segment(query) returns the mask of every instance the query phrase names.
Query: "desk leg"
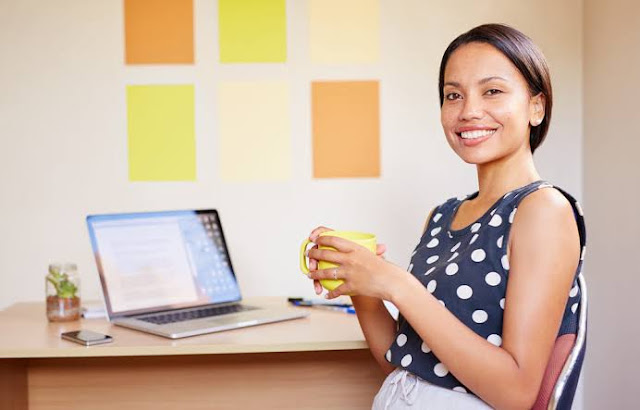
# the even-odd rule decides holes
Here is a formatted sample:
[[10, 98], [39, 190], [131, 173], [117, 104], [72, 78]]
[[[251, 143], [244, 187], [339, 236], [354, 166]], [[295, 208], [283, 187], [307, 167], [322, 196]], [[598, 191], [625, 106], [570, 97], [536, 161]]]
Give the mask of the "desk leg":
[[368, 350], [343, 351], [176, 356], [57, 359], [33, 359], [29, 367], [29, 403], [32, 410], [70, 408], [99, 409], [280, 409], [370, 409], [374, 397], [385, 377]]
[[27, 359], [0, 359], [0, 409], [15, 410], [26, 410], [28, 407], [28, 400], [27, 363]]

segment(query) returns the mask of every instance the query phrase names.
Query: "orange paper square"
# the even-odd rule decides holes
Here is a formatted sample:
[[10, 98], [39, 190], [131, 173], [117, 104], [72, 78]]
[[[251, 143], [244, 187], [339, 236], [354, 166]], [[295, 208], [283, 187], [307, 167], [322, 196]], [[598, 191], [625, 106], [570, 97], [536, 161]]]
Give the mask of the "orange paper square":
[[379, 91], [379, 81], [332, 81], [330, 82], [312, 82], [313, 174], [315, 178], [366, 177], [380, 177]]
[[124, 0], [125, 31], [125, 58], [126, 64], [194, 64], [194, 47], [193, 0]]

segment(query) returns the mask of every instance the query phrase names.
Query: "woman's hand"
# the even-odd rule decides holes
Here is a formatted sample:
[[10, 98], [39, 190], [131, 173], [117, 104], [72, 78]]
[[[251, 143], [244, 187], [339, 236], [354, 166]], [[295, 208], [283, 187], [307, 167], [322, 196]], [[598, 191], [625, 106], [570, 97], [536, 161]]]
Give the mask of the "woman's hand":
[[[398, 273], [397, 268], [380, 257], [386, 249], [384, 245], [378, 245], [376, 255], [365, 248], [353, 242], [342, 238], [331, 236], [318, 236], [314, 239], [310, 237], [317, 244], [309, 252], [309, 258], [315, 260], [322, 260], [339, 265], [338, 267], [322, 270], [317, 270], [317, 264], [311, 267], [309, 277], [316, 281], [323, 279], [339, 279], [345, 281], [342, 285], [327, 294], [326, 298], [331, 299], [343, 295], [362, 295], [385, 299], [390, 298], [389, 285]], [[335, 247], [336, 251], [328, 249], [318, 249], [318, 246]]]
[[[324, 232], [331, 231], [333, 229], [321, 226], [314, 229], [309, 236], [309, 239], [315, 243], [317, 243], [318, 236]], [[313, 258], [309, 253], [309, 262], [308, 266], [310, 271], [316, 271], [317, 267], [318, 260]], [[386, 245], [382, 244], [378, 244], [376, 250], [376, 255], [384, 259], [384, 254], [386, 251]], [[314, 279], [314, 289], [316, 294], [319, 295], [322, 293], [322, 287], [318, 279]], [[319, 245], [315, 244], [311, 249], [317, 249]]]
[[[321, 226], [314, 229], [309, 236], [310, 240], [315, 243], [320, 234], [328, 231], [332, 231], [332, 229], [322, 226]], [[314, 259], [309, 256], [309, 261], [308, 266], [310, 271], [315, 271], [318, 266], [318, 260]], [[322, 293], [322, 286], [318, 280], [314, 280], [314, 289], [316, 294], [319, 295]], [[318, 245], [314, 245], [311, 249], [317, 249]]]

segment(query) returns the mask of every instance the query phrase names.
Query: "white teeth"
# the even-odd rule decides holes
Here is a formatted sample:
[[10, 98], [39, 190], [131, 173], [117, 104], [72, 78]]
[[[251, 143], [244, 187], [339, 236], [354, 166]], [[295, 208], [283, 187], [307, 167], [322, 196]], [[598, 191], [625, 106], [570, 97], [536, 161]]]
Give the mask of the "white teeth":
[[492, 134], [497, 130], [494, 129], [492, 130], [479, 130], [469, 131], [463, 132], [460, 134], [463, 139], [475, 139], [486, 136]]

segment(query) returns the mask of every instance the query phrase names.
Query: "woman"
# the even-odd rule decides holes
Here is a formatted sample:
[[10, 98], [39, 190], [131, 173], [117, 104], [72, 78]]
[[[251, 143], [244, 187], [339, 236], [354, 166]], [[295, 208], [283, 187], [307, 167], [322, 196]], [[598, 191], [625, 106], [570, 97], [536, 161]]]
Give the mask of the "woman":
[[[374, 401], [374, 408], [532, 408], [557, 336], [577, 331], [576, 311], [580, 295], [576, 280], [581, 267], [581, 254], [584, 243], [584, 226], [580, 207], [571, 196], [541, 180], [533, 161], [533, 152], [543, 142], [551, 119], [552, 93], [548, 69], [544, 56], [527, 36], [508, 26], [492, 24], [477, 27], [455, 39], [445, 51], [440, 68], [439, 87], [442, 125], [449, 145], [463, 161], [476, 165], [479, 191], [466, 197], [449, 199], [431, 211], [407, 272], [347, 240], [317, 236], [327, 228], [315, 228], [309, 237], [318, 245], [331, 246], [338, 251], [311, 249], [312, 274], [317, 294], [321, 292], [318, 279], [344, 279], [344, 284], [326, 295], [329, 299], [350, 293], [361, 326], [372, 353], [385, 372], [389, 374]], [[400, 310], [399, 322], [394, 321], [381, 301], [389, 300]], [[317, 259], [337, 263], [338, 269], [315, 270]], [[379, 246], [378, 255], [384, 254], [385, 246]]]

